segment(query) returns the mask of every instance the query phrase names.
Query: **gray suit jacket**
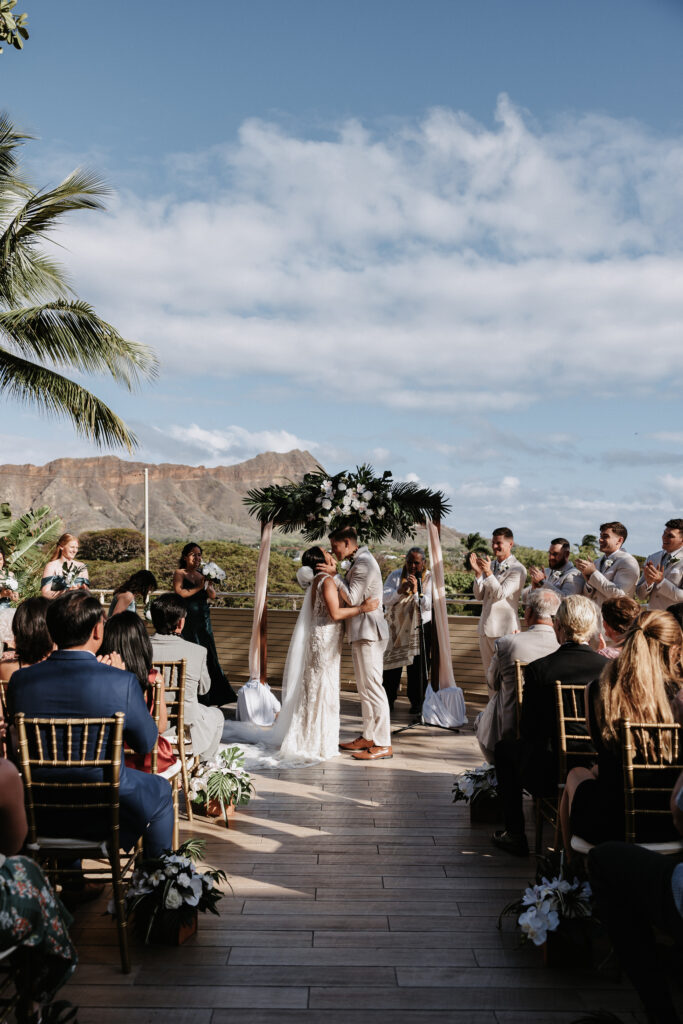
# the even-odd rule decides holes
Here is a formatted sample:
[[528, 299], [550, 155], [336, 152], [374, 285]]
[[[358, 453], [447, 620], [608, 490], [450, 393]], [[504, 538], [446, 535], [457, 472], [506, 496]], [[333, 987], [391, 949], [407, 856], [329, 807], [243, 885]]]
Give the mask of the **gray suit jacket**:
[[349, 605], [358, 606], [367, 598], [376, 598], [381, 603], [375, 611], [358, 615], [346, 620], [346, 639], [351, 643], [359, 640], [374, 641], [387, 641], [389, 633], [382, 609], [383, 585], [381, 573], [379, 566], [367, 547], [360, 547], [355, 556], [351, 567], [343, 580], [339, 578], [338, 582], [339, 590], [344, 596]]
[[520, 630], [518, 609], [522, 591], [526, 580], [527, 572], [523, 564], [513, 554], [500, 565], [495, 561], [493, 565], [493, 574], [489, 577], [482, 576], [474, 581], [474, 598], [482, 600], [482, 610], [478, 625], [478, 634], [493, 637], [501, 637]]
[[600, 606], [608, 599], [625, 596], [634, 598], [636, 589], [636, 585], [640, 575], [640, 567], [636, 559], [621, 548], [609, 556], [604, 555], [595, 560], [596, 570], [585, 583], [584, 590], [584, 595], [589, 597]]
[[154, 633], [151, 638], [155, 662], [178, 661], [184, 658], [186, 662], [186, 680], [184, 710], [185, 714], [185, 724], [189, 729], [193, 752], [199, 755], [213, 747], [217, 731], [222, 731], [224, 721], [222, 712], [218, 708], [206, 707], [198, 702], [198, 694], [205, 694], [210, 690], [211, 682], [207, 667], [207, 653], [204, 647], [190, 642], [178, 635], [163, 635]]
[[492, 749], [497, 741], [507, 736], [515, 737], [517, 712], [515, 661], [527, 663], [549, 654], [558, 649], [559, 645], [554, 628], [550, 625], [536, 624], [524, 632], [513, 634], [499, 638], [496, 642], [494, 655], [487, 674], [487, 684], [490, 698], [497, 701], [497, 714], [493, 724], [494, 734], [491, 738], [492, 742], [485, 744]]
[[[670, 605], [683, 601], [683, 548], [672, 553], [664, 570], [664, 579], [650, 588], [647, 584], [644, 575], [641, 575], [636, 588], [636, 594], [642, 600], [647, 599], [647, 606], [649, 610], [660, 609], [666, 610]], [[665, 551], [661, 550], [648, 556], [647, 561], [652, 563], [659, 568], [666, 555]]]

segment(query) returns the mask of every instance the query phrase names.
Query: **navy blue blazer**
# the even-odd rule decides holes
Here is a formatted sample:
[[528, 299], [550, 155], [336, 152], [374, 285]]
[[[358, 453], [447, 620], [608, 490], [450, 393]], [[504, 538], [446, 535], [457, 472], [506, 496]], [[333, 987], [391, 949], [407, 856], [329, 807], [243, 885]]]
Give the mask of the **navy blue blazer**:
[[[28, 717], [111, 717], [118, 711], [124, 712], [124, 740], [136, 753], [148, 753], [154, 745], [158, 732], [145, 701], [139, 681], [133, 673], [102, 664], [90, 652], [74, 650], [56, 650], [44, 661], [17, 671], [10, 678], [7, 695], [9, 717], [21, 711]], [[160, 797], [169, 785], [166, 780], [128, 767], [122, 760], [120, 777], [121, 831], [136, 833], [133, 839], [140, 835], [159, 805]], [[64, 773], [64, 778], [71, 778], [89, 769], [73, 769]], [[79, 827], [79, 835], [87, 834]]]

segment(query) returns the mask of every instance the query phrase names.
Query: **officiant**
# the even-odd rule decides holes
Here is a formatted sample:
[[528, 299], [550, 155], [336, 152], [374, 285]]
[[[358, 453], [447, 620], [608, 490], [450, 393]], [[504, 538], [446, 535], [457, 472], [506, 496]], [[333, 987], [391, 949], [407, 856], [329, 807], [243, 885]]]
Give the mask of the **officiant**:
[[421, 547], [413, 547], [407, 553], [404, 566], [390, 573], [384, 584], [383, 599], [385, 618], [391, 634], [384, 654], [383, 683], [391, 709], [396, 699], [404, 665], [407, 673], [407, 695], [410, 702], [410, 711], [417, 714], [421, 712], [423, 699], [423, 666], [420, 648], [420, 635], [419, 624], [421, 618], [424, 634], [424, 647], [426, 662], [424, 676], [428, 679], [431, 646], [432, 592], [431, 573], [425, 568], [425, 553]]

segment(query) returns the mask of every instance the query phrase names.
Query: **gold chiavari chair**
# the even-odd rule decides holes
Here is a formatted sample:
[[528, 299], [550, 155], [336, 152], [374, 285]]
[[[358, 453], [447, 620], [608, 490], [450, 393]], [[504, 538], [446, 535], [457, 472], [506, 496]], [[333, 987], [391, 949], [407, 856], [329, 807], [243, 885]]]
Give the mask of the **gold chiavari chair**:
[[[134, 854], [121, 858], [119, 784], [123, 745], [124, 712], [118, 712], [111, 718], [58, 718], [30, 717], [18, 712], [14, 720], [17, 731], [20, 770], [23, 778], [29, 831], [26, 851], [37, 860], [46, 864], [48, 873], [56, 879], [70, 873], [69, 868], [59, 868], [57, 863], [82, 858], [100, 862], [95, 868], [83, 868], [83, 874], [95, 881], [112, 881], [122, 972], [130, 973], [127, 925], [124, 904], [123, 879], [134, 862]], [[65, 835], [49, 834], [60, 814], [66, 820], [82, 820], [83, 835]]]
[[193, 815], [190, 797], [189, 775], [199, 761], [192, 751], [189, 729], [185, 727], [184, 708], [186, 677], [186, 664], [185, 659], [169, 662], [155, 661], [153, 667], [161, 673], [163, 678], [163, 694], [167, 708], [169, 730], [175, 730], [176, 741], [171, 740], [180, 760], [182, 785], [185, 798], [187, 816], [189, 821], [193, 821]]
[[[174, 815], [173, 832], [173, 848], [177, 849], [179, 845], [179, 824], [178, 793], [182, 767], [179, 756], [174, 764], [162, 771], [158, 771], [158, 737], [151, 753], [151, 772], [167, 779], [171, 783]], [[153, 703], [151, 712], [158, 730], [160, 719], [161, 703], [164, 699], [164, 679], [160, 671], [156, 677], [153, 687]]]

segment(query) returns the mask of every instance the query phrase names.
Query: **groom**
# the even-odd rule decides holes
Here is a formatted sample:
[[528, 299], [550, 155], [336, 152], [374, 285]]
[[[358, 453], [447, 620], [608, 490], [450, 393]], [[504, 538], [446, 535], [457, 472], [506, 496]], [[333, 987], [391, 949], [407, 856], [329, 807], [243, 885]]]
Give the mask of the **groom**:
[[[376, 610], [346, 620], [346, 636], [351, 645], [356, 683], [361, 702], [363, 729], [362, 734], [354, 741], [340, 745], [340, 749], [351, 751], [355, 760], [370, 761], [392, 757], [389, 704], [383, 685], [383, 656], [389, 634], [381, 606], [383, 585], [379, 566], [367, 547], [358, 547], [357, 536], [354, 527], [346, 527], [334, 531], [329, 537], [333, 554], [337, 560], [347, 559], [351, 564], [345, 579], [337, 575], [336, 580], [340, 592], [349, 605], [358, 606], [367, 598], [377, 598], [381, 604]], [[318, 565], [319, 570], [334, 572]]]

